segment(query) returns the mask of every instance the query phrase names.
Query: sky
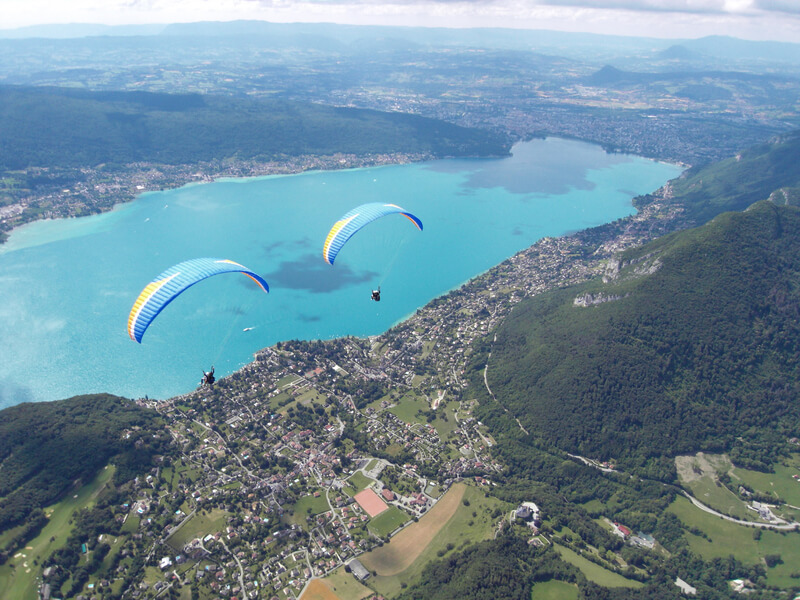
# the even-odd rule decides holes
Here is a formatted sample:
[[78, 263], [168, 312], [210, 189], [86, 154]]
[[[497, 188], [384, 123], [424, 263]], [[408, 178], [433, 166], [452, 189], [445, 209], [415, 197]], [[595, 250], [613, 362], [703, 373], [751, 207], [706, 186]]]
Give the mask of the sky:
[[0, 0], [0, 30], [41, 24], [94, 23], [111, 25], [142, 24], [251, 19], [279, 22], [328, 22], [358, 24], [457, 27], [505, 27], [585, 32], [665, 38], [695, 38], [710, 35], [729, 35], [745, 39], [800, 42], [800, 0], [65, 0]]

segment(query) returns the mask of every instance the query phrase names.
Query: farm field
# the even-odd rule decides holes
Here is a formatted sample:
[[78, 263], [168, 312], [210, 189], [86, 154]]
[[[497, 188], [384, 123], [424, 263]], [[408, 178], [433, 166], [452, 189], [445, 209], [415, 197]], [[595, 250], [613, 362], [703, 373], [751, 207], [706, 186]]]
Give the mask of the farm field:
[[114, 466], [107, 466], [97, 475], [93, 481], [77, 490], [72, 490], [64, 500], [44, 509], [49, 520], [38, 536], [26, 544], [24, 548], [11, 557], [8, 562], [0, 567], [0, 598], [37, 598], [37, 585], [36, 578], [40, 575], [41, 567], [34, 564], [34, 560], [39, 564], [54, 551], [63, 547], [72, 529], [69, 522], [75, 512], [82, 508], [92, 506], [99, 493], [112, 478], [115, 470]]
[[532, 589], [531, 600], [578, 600], [579, 594], [577, 586], [572, 584], [556, 580], [536, 583]]
[[767, 579], [769, 584], [781, 587], [797, 586], [797, 580], [790, 577], [800, 563], [800, 534], [796, 531], [783, 533], [767, 530], [761, 530], [760, 540], [754, 539], [754, 529], [738, 525], [702, 511], [693, 506], [686, 498], [678, 497], [668, 508], [687, 526], [696, 528], [706, 534], [709, 539], [686, 532], [685, 536], [692, 550], [708, 560], [709, 559], [731, 555], [745, 563], [752, 564], [762, 561], [763, 557], [769, 554], [780, 554], [783, 563], [767, 569]]
[[480, 489], [462, 484], [456, 484], [416, 523], [405, 528], [387, 544], [360, 557], [361, 562], [370, 570], [378, 573], [377, 577], [369, 579], [366, 583], [381, 594], [388, 597], [399, 594], [402, 584], [412, 584], [418, 579], [424, 568], [430, 561], [492, 536], [497, 519], [494, 515], [498, 508], [503, 515], [507, 509], [506, 504], [494, 498], [486, 497]]
[[206, 514], [195, 513], [181, 528], [168, 538], [167, 543], [171, 548], [177, 552], [182, 551], [185, 544], [193, 539], [215, 533], [223, 531], [230, 513], [220, 509], [213, 509]]
[[314, 579], [307, 585], [300, 598], [300, 600], [340, 600], [339, 596], [333, 592], [323, 580], [319, 579]]
[[598, 565], [581, 556], [572, 550], [556, 543], [555, 548], [564, 560], [575, 566], [591, 581], [599, 585], [606, 587], [624, 587], [635, 588], [642, 587], [643, 584], [637, 581], [631, 580]]
[[[372, 590], [358, 582], [352, 574], [346, 572], [342, 566], [323, 580], [340, 600], [360, 600], [372, 594]], [[308, 600], [304, 598], [301, 600]]]

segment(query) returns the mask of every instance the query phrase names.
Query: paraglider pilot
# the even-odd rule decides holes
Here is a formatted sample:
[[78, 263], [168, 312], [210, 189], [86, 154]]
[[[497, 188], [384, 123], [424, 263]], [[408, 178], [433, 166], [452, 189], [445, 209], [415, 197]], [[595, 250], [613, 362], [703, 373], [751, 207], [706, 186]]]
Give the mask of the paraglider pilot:
[[380, 295], [380, 286], [378, 286], [378, 289], [372, 291], [371, 299], [378, 302], [381, 300]]
[[203, 379], [202, 377], [200, 384], [205, 385], [212, 386], [215, 381], [214, 370], [214, 366], [212, 365], [211, 369], [208, 373], [204, 371]]

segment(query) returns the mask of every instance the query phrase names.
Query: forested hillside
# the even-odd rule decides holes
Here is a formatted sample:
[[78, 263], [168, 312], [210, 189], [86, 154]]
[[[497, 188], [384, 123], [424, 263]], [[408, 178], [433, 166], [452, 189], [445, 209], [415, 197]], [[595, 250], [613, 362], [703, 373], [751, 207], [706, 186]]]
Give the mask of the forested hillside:
[[413, 115], [334, 107], [279, 100], [238, 98], [192, 94], [167, 94], [143, 92], [92, 92], [59, 88], [35, 88], [0, 86], [0, 129], [3, 133], [3, 142], [0, 146], [0, 169], [23, 169], [29, 167], [72, 167], [95, 166], [101, 163], [124, 164], [140, 161], [175, 164], [236, 158], [266, 160], [302, 155], [409, 153], [436, 156], [506, 155], [509, 146], [503, 137], [490, 132], [466, 128]]
[[117, 463], [117, 478], [122, 481], [132, 478], [144, 467], [149, 468], [153, 454], [163, 450], [169, 442], [168, 434], [155, 425], [159, 422], [156, 413], [139, 407], [131, 401], [105, 394], [97, 394], [53, 402], [23, 403], [3, 410], [0, 414], [0, 532], [29, 518], [32, 512], [56, 501], [77, 482], [86, 483], [112, 459]]
[[694, 224], [701, 225], [723, 211], [743, 211], [753, 203], [767, 198], [775, 192], [781, 195], [775, 202], [784, 202], [783, 193], [775, 191], [800, 186], [800, 171], [797, 167], [800, 163], [800, 132], [795, 132], [743, 151], [734, 157], [705, 166], [689, 169], [682, 177], [671, 182], [663, 199], [669, 203], [680, 204]]
[[546, 444], [601, 459], [618, 459], [628, 468], [640, 467], [652, 459], [703, 450], [726, 450], [739, 464], [766, 469], [786, 437], [796, 435], [800, 413], [800, 278], [800, 209], [762, 201], [743, 213], [725, 213], [701, 228], [673, 234], [625, 254], [619, 264], [610, 264], [606, 278], [523, 301], [499, 329], [488, 368], [488, 382], [499, 403], [518, 417], [526, 429]]

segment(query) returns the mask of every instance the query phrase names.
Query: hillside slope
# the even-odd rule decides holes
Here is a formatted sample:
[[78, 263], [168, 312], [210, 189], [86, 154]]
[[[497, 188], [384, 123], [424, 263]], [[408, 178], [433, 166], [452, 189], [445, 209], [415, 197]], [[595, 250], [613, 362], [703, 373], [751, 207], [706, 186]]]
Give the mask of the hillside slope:
[[162, 450], [169, 443], [169, 435], [159, 431], [157, 415], [127, 400], [106, 394], [94, 394], [54, 402], [24, 403], [0, 411], [0, 531], [24, 521], [32, 511], [57, 501], [78, 481], [87, 482], [112, 459], [118, 464], [118, 479], [125, 480], [134, 477], [142, 466], [149, 468], [152, 455]]
[[0, 147], [0, 169], [21, 169], [29, 167], [91, 167], [101, 163], [125, 164], [138, 161], [177, 164], [229, 159], [269, 160], [306, 154], [327, 155], [339, 153], [363, 155], [373, 153], [413, 153], [437, 156], [507, 155], [507, 140], [491, 132], [466, 128], [413, 115], [334, 107], [278, 100], [238, 98], [192, 94], [166, 94], [143, 92], [92, 92], [62, 88], [35, 88], [0, 86], [0, 129], [3, 133], [3, 143]]
[[705, 166], [689, 169], [679, 178], [670, 183], [663, 198], [664, 202], [682, 206], [687, 216], [694, 224], [700, 225], [724, 211], [742, 211], [754, 203], [767, 198], [781, 188], [795, 188], [800, 186], [800, 132], [794, 132], [745, 150], [730, 158]]
[[618, 458], [632, 467], [652, 458], [702, 450], [729, 450], [739, 437], [751, 451], [739, 457], [754, 466], [768, 465], [771, 441], [790, 434], [800, 415], [800, 320], [800, 210], [763, 201], [744, 213], [726, 213], [700, 228], [671, 235], [624, 254], [621, 262], [610, 266], [608, 276], [580, 286], [559, 290], [520, 303], [498, 331], [487, 379], [499, 402], [515, 414], [529, 431], [561, 449], [601, 458]]

